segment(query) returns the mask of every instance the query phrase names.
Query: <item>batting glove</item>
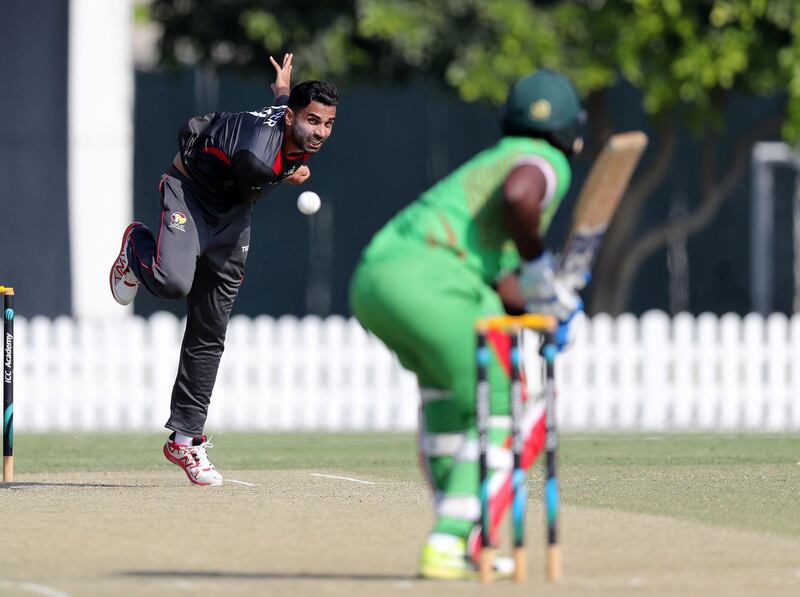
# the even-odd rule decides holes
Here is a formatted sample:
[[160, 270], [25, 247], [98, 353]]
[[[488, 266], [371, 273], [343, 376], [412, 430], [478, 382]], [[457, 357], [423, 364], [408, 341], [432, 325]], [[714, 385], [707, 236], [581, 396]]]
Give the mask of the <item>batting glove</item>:
[[520, 289], [525, 301], [528, 312], [555, 316], [561, 323], [568, 323], [576, 313], [582, 310], [583, 304], [580, 295], [568, 284], [567, 280], [557, 276], [555, 271], [557, 264], [555, 257], [549, 251], [545, 251], [539, 258], [524, 263], [519, 267], [518, 277]]

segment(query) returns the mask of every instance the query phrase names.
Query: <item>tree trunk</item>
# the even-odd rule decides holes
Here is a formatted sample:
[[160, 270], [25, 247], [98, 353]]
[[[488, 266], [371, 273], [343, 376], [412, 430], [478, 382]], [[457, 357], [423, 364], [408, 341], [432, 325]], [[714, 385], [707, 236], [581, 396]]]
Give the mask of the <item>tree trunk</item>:
[[[615, 315], [623, 312], [627, 307], [632, 287], [637, 273], [647, 258], [666, 244], [671, 235], [680, 234], [688, 237], [705, 228], [714, 217], [739, 182], [748, 165], [751, 148], [754, 142], [777, 128], [784, 118], [780, 116], [756, 125], [740, 139], [735, 148], [726, 174], [707, 191], [706, 184], [712, 184], [704, 177], [704, 195], [699, 207], [692, 213], [657, 227], [649, 232], [635, 244], [623, 258], [619, 267], [619, 277], [611, 307], [608, 312]], [[707, 145], [704, 149], [704, 157], [713, 159], [713, 153], [709, 157]]]
[[585, 105], [588, 116], [587, 120], [588, 138], [592, 143], [585, 147], [581, 157], [587, 157], [590, 162], [594, 160], [608, 138], [613, 132], [612, 124], [607, 106], [607, 89], [603, 88], [589, 94], [585, 101]]

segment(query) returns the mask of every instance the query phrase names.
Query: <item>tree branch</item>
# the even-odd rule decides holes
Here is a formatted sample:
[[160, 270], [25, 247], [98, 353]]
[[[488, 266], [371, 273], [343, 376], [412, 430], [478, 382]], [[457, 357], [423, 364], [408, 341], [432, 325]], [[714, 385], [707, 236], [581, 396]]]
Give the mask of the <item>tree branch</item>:
[[619, 267], [619, 280], [616, 290], [616, 294], [609, 311], [613, 315], [623, 312], [627, 306], [633, 282], [644, 261], [665, 244], [672, 235], [690, 236], [701, 230], [712, 220], [739, 182], [746, 169], [751, 146], [770, 130], [774, 130], [783, 121], [780, 116], [757, 124], [739, 140], [734, 151], [732, 165], [725, 175], [696, 210], [689, 215], [677, 218], [650, 231], [624, 256]]

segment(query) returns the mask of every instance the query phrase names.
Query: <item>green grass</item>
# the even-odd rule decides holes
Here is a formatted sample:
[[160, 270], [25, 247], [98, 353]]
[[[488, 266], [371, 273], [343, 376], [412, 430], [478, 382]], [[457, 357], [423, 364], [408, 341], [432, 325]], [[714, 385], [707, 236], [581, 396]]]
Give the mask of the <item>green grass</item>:
[[[565, 434], [561, 441], [560, 468], [564, 504], [697, 520], [719, 526], [770, 532], [800, 537], [800, 516], [796, 516], [800, 485], [800, 436], [790, 435], [609, 434]], [[303, 469], [366, 475], [403, 480], [419, 480], [414, 434], [367, 434], [291, 433], [257, 434], [221, 433], [214, 437], [213, 460], [220, 470]], [[88, 434], [19, 434], [15, 451], [15, 467], [19, 474], [70, 471], [166, 470], [169, 466], [159, 454], [165, 434], [106, 435]], [[534, 499], [536, 486], [542, 480], [539, 463], [532, 477]]]
[[[395, 477], [401, 475], [416, 478], [416, 443], [413, 435], [392, 433], [381, 434], [369, 433], [347, 434], [315, 433], [220, 433], [210, 439], [215, 446], [210, 453], [214, 463], [220, 469], [240, 470], [277, 469], [345, 469], [355, 472], [377, 474]], [[160, 453], [167, 434], [90, 434], [54, 433], [50, 434], [19, 434], [15, 445], [15, 470], [20, 473], [38, 473], [76, 471], [142, 471], [162, 469], [170, 467]]]
[[668, 516], [733, 528], [766, 531], [792, 536], [800, 536], [800, 516], [795, 515], [800, 494], [800, 435], [702, 435], [683, 434], [651, 436], [636, 435], [622, 436], [601, 435], [566, 438], [562, 445], [564, 502], [585, 506]]

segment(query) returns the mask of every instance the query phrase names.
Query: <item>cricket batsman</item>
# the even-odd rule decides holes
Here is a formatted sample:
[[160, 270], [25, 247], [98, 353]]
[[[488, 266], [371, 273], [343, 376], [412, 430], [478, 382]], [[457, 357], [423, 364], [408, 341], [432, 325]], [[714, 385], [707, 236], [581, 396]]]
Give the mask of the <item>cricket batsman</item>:
[[311, 176], [307, 160], [319, 151], [332, 132], [339, 96], [336, 87], [323, 81], [305, 81], [291, 88], [292, 54], [286, 54], [281, 64], [270, 58], [277, 75], [273, 85], [274, 105], [255, 111], [230, 113], [218, 112], [192, 118], [182, 128], [178, 137], [179, 150], [169, 170], [160, 178], [161, 214], [155, 233], [137, 221], [129, 225], [122, 236], [121, 249], [108, 274], [113, 299], [124, 306], [132, 302], [141, 285], [156, 297], [187, 300], [187, 320], [177, 375], [171, 395], [171, 413], [165, 427], [173, 431], [163, 448], [164, 457], [182, 469], [193, 484], [204, 486], [222, 485], [223, 478], [208, 459], [207, 448], [212, 447], [203, 433], [233, 303], [243, 282], [245, 265], [250, 247], [250, 227], [253, 205], [283, 181], [299, 185]]
[[[391, 219], [370, 241], [350, 282], [350, 308], [363, 325], [395, 352], [404, 366], [417, 374], [422, 397], [419, 439], [420, 458], [434, 493], [435, 523], [421, 550], [420, 575], [427, 578], [446, 579], [473, 578], [477, 572], [477, 555], [482, 531], [494, 536], [496, 529], [481, 529], [477, 463], [478, 453], [475, 414], [475, 322], [479, 317], [526, 311], [553, 315], [566, 324], [583, 305], [573, 286], [556, 271], [554, 256], [543, 246], [543, 237], [571, 182], [570, 158], [581, 150], [584, 112], [574, 87], [564, 76], [542, 69], [519, 80], [510, 92], [502, 112], [502, 138], [451, 173]], [[487, 373], [491, 386], [491, 407], [489, 465], [492, 475], [511, 468], [511, 453], [504, 443], [510, 433], [509, 376], [507, 364], [502, 362], [501, 335], [489, 337], [494, 353]], [[534, 424], [527, 430], [523, 463], [529, 467], [542, 447], [541, 426]], [[495, 511], [507, 508], [508, 493], [495, 489], [490, 497]], [[497, 558], [494, 565], [498, 574], [511, 574], [514, 563], [508, 558]]]

